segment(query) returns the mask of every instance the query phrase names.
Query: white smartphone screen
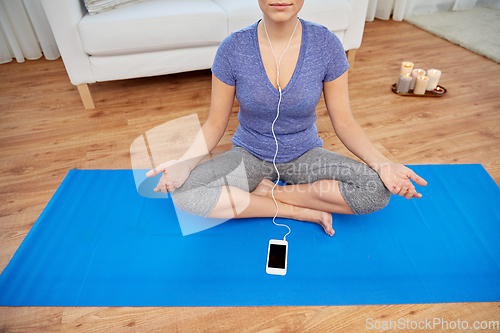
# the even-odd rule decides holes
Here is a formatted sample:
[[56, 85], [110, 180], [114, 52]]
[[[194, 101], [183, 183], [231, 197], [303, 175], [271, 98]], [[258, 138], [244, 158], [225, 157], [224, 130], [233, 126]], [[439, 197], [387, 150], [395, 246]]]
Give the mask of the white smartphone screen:
[[268, 267], [272, 268], [285, 269], [286, 265], [286, 245], [276, 244], [270, 244], [269, 255]]

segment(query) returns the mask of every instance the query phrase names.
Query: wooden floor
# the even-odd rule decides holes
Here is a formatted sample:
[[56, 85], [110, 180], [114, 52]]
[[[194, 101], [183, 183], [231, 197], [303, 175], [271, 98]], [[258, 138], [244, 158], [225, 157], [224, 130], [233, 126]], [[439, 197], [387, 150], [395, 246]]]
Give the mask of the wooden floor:
[[[76, 88], [69, 83], [62, 61], [36, 60], [22, 64], [12, 63], [0, 66], [0, 270], [4, 269], [29, 230], [65, 176], [69, 169], [108, 169], [131, 168], [129, 149], [131, 142], [139, 135], [155, 126], [182, 116], [198, 112], [201, 122], [205, 121], [210, 102], [210, 71], [203, 71], [176, 75], [93, 84], [90, 88], [96, 105], [95, 110], [84, 110]], [[500, 65], [403, 22], [376, 21], [367, 23], [363, 43], [357, 53], [355, 68], [350, 71], [350, 94], [355, 117], [384, 154], [393, 160], [406, 164], [481, 163], [500, 185]], [[56, 307], [0, 308], [0, 332], [139, 332], [148, 331], [183, 332], [356, 332], [365, 331], [367, 318], [390, 321], [400, 319], [412, 321], [439, 318], [449, 321], [467, 321], [500, 320], [500, 303], [460, 303], [452, 304], [389, 305], [377, 306], [209, 308], [70, 308]], [[418, 98], [396, 96], [389, 88], [397, 79], [400, 63], [405, 60], [413, 61], [418, 68], [436, 68], [442, 71], [441, 85], [449, 90], [443, 98]], [[334, 134], [323, 103], [319, 103], [317, 125], [326, 148], [349, 155]], [[217, 149], [227, 150], [237, 125], [235, 105], [229, 128]], [[433, 332], [443, 331], [437, 327]]]

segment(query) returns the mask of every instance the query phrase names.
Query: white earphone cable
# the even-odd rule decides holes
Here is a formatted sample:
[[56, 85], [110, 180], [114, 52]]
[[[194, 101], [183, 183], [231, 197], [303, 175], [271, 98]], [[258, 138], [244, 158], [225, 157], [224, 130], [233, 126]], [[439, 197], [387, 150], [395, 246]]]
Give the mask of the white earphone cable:
[[299, 19], [298, 19], [291, 37], [286, 48], [285, 49], [278, 60], [274, 52], [267, 30], [264, 19], [263, 18], [264, 29], [270, 45], [271, 51], [274, 57], [276, 62], [277, 74], [277, 84], [279, 92], [279, 99], [277, 109], [277, 114], [272, 124], [271, 130], [275, 141], [276, 147], [276, 151], [273, 160], [273, 165], [277, 173], [277, 180], [273, 187], [271, 192], [274, 202], [276, 206], [276, 212], [274, 216], [272, 221], [275, 225], [284, 227], [288, 228], [288, 233], [285, 235], [283, 240], [286, 240], [286, 236], [290, 234], [291, 230], [288, 225], [276, 223], [275, 220], [279, 212], [279, 207], [274, 195], [274, 190], [278, 183], [280, 179], [280, 174], [278, 169], [276, 165], [276, 159], [278, 152], [278, 142], [274, 130], [274, 126], [279, 116], [280, 110], [280, 106], [282, 98], [282, 91], [279, 80], [279, 71], [281, 60], [283, 56], [288, 49], [291, 43], [291, 41], [294, 35], [299, 22]]

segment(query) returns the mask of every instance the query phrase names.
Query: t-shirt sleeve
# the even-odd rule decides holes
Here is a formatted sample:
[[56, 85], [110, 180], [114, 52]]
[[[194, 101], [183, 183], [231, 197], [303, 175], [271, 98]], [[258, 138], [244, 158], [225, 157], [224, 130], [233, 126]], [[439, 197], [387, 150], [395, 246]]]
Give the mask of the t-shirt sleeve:
[[213, 74], [220, 80], [228, 85], [235, 86], [236, 82], [234, 72], [231, 66], [231, 58], [233, 47], [232, 38], [235, 37], [231, 34], [225, 38], [219, 46], [211, 69]]
[[324, 79], [324, 82], [328, 82], [334, 80], [339, 77], [347, 71], [349, 67], [349, 64], [342, 44], [338, 37], [334, 33], [327, 30], [326, 35], [326, 46], [323, 50], [323, 59], [327, 59], [326, 67], [326, 71]]

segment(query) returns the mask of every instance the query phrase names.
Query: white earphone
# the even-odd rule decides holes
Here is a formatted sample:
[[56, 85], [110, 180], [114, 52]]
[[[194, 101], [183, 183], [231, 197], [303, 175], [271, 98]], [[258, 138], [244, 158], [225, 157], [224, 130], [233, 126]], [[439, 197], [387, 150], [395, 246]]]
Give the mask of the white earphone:
[[279, 224], [275, 222], [275, 218], [276, 218], [279, 212], [279, 208], [276, 200], [274, 196], [274, 190], [278, 183], [280, 179], [280, 174], [277, 167], [275, 162], [278, 152], [278, 142], [274, 130], [274, 126], [279, 116], [280, 110], [280, 106], [282, 98], [282, 90], [280, 84], [279, 77], [279, 69], [282, 57], [288, 49], [291, 43], [291, 41], [294, 35], [300, 19], [297, 18], [297, 22], [294, 29], [287, 46], [281, 55], [278, 61], [273, 49], [267, 30], [264, 19], [263, 18], [264, 29], [270, 45], [271, 51], [274, 57], [276, 62], [277, 74], [277, 83], [279, 94], [279, 99], [277, 109], [277, 114], [272, 124], [271, 128], [273, 136], [275, 141], [276, 147], [276, 151], [273, 160], [273, 165], [277, 173], [278, 178], [271, 191], [272, 197], [276, 206], [276, 211], [275, 215], [272, 220], [274, 224], [278, 226], [282, 226], [288, 228], [288, 233], [285, 235], [283, 240], [286, 240], [286, 236], [290, 234], [291, 230], [289, 226], [284, 224]]

